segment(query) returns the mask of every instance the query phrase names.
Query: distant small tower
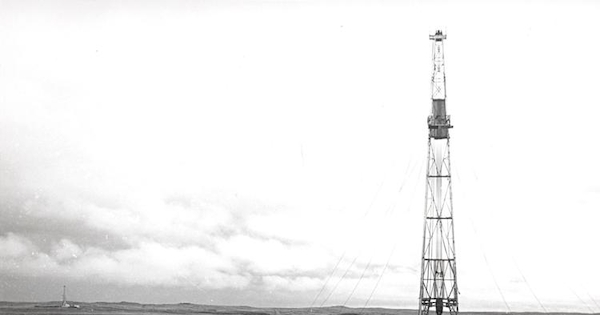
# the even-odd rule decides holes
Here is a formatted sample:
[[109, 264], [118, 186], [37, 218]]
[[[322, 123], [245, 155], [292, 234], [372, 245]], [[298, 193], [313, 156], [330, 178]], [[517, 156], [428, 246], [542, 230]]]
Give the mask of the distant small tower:
[[428, 164], [426, 178], [426, 200], [425, 205], [421, 273], [421, 280], [419, 300], [419, 315], [426, 315], [430, 313], [430, 308], [434, 307], [436, 314], [440, 315], [446, 310], [451, 314], [458, 314], [458, 296], [453, 215], [450, 162], [449, 129], [453, 127], [450, 123], [450, 116], [446, 115], [446, 89], [443, 41], [447, 38], [441, 31], [437, 31], [434, 35], [429, 35], [433, 43], [433, 69], [431, 85], [432, 91], [432, 111], [428, 119], [429, 136], [428, 141]]
[[64, 285], [63, 288], [63, 295], [62, 300], [61, 307], [70, 307], [70, 306], [67, 301], [66, 294], [66, 285]]

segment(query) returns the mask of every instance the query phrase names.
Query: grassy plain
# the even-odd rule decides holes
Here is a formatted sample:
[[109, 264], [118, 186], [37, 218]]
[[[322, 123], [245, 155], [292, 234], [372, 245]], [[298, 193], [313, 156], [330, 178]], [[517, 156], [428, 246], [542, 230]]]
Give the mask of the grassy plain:
[[[95, 303], [83, 303], [75, 302], [81, 308], [59, 308], [60, 302], [31, 303], [27, 302], [0, 302], [0, 314], [7, 315], [52, 315], [65, 314], [76, 315], [80, 314], [113, 315], [156, 314], [191, 314], [214, 315], [416, 315], [416, 310], [375, 308], [368, 308], [364, 309], [343, 307], [301, 308], [258, 308], [243, 306], [222, 306], [202, 305], [186, 303], [174, 304], [142, 304], [126, 302], [114, 303], [99, 302]], [[462, 315], [506, 315], [506, 313], [494, 312], [461, 312]], [[548, 313], [511, 313], [517, 315], [548, 315]], [[576, 315], [583, 313], [550, 313], [556, 315], [565, 314]]]

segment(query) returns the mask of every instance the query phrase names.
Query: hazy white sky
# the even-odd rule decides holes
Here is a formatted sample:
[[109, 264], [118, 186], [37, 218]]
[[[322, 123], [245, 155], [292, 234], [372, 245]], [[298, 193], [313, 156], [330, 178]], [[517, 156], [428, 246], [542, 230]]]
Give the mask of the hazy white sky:
[[451, 130], [454, 201], [461, 310], [531, 310], [600, 312], [600, 276], [597, 272], [600, 198], [596, 117], [600, 117], [598, 39], [600, 5], [594, 2], [448, 2], [184, 1], [63, 1], [59, 3], [0, 0], [0, 300], [58, 300], [64, 283], [75, 301], [184, 302], [265, 306], [310, 306], [321, 289], [325, 288], [314, 304], [363, 307], [372, 293], [368, 306], [416, 308], [418, 295], [427, 132], [426, 121], [430, 108], [431, 43], [427, 36], [439, 27], [449, 33], [446, 44], [447, 102], [455, 129]]

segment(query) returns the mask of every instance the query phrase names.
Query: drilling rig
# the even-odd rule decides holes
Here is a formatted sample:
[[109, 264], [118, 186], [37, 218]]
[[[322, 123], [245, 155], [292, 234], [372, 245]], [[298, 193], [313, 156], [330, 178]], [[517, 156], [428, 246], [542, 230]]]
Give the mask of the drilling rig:
[[450, 117], [446, 111], [446, 85], [444, 55], [444, 42], [446, 35], [440, 30], [429, 37], [432, 41], [432, 58], [433, 64], [431, 84], [432, 109], [427, 121], [429, 131], [424, 220], [419, 303], [419, 315], [427, 315], [433, 307], [437, 315], [441, 315], [445, 310], [451, 314], [458, 314], [458, 295], [453, 214], [451, 180], [449, 130], [453, 127], [450, 122]]

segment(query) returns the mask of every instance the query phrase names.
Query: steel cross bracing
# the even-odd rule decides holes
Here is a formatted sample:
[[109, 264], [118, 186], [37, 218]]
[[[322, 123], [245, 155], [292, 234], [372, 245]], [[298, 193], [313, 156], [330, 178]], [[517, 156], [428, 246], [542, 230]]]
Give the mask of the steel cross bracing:
[[433, 42], [432, 105], [432, 112], [428, 119], [429, 134], [428, 145], [428, 156], [422, 254], [421, 279], [419, 302], [419, 315], [429, 314], [431, 308], [435, 309], [436, 314], [442, 314], [445, 310], [451, 314], [458, 314], [458, 296], [453, 216], [450, 161], [449, 130], [452, 126], [445, 106], [446, 92], [443, 41], [446, 37], [440, 30], [429, 37]]

